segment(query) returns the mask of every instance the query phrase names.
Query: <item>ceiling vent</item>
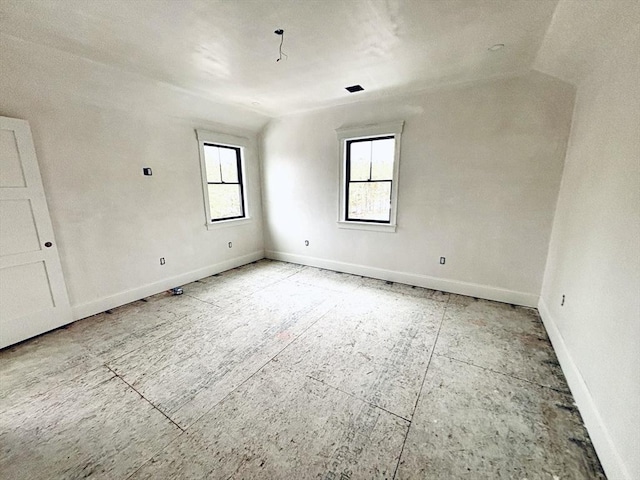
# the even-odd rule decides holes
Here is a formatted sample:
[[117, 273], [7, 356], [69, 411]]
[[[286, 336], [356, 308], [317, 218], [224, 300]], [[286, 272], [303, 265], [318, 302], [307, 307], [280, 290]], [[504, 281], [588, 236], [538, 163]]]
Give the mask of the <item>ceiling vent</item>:
[[362, 91], [365, 89], [360, 85], [352, 85], [354, 86], [345, 87], [347, 91], [348, 91], [351, 93], [360, 92], [358, 91]]

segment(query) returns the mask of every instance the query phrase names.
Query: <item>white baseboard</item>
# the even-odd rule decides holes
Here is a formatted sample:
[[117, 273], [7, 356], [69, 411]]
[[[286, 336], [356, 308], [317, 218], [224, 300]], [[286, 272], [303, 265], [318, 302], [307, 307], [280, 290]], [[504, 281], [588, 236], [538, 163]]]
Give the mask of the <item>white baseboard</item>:
[[538, 295], [499, 288], [495, 287], [416, 274], [377, 268], [363, 265], [341, 262], [314, 257], [275, 251], [265, 251], [266, 257], [270, 259], [278, 260], [364, 276], [437, 290], [518, 305], [537, 308], [538, 300]]
[[224, 261], [213, 265], [172, 277], [140, 287], [76, 306], [72, 306], [72, 312], [74, 321], [150, 296], [174, 287], [179, 286], [237, 267], [259, 260], [265, 257], [263, 250], [252, 252], [252, 253]]
[[583, 377], [563, 339], [561, 334], [544, 301], [541, 296], [538, 305], [538, 310], [568, 384], [604, 470], [609, 480], [632, 480], [612, 440], [595, 404]]

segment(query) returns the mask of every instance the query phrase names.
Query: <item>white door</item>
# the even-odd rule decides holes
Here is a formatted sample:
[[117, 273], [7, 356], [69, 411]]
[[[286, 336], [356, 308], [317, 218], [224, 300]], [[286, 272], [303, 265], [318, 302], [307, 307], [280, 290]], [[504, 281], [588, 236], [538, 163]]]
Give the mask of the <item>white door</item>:
[[10, 345], [68, 323], [72, 321], [71, 311], [51, 222], [46, 202], [30, 128], [27, 121], [4, 117], [0, 117], [0, 349]]

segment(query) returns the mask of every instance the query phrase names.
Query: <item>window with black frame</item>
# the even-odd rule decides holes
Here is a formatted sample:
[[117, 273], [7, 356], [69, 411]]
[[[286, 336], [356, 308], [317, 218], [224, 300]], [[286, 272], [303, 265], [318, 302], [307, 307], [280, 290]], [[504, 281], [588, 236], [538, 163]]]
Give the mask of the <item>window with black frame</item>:
[[211, 222], [243, 218], [245, 218], [244, 191], [241, 160], [241, 148], [237, 147], [205, 143], [203, 145], [210, 218]]
[[391, 220], [391, 208], [394, 172], [395, 144], [395, 135], [369, 138], [346, 140], [345, 220], [350, 221], [380, 223], [390, 224]]

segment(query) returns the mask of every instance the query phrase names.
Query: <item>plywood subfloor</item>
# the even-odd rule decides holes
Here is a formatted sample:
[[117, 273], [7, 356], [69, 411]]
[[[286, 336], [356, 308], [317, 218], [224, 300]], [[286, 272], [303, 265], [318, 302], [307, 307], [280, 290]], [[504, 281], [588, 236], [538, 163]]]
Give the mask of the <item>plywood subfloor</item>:
[[540, 320], [535, 310], [280, 262], [264, 260], [186, 285], [182, 297], [163, 293], [84, 320], [0, 352], [0, 477], [15, 479], [67, 478], [302, 479], [587, 479], [605, 478]]

